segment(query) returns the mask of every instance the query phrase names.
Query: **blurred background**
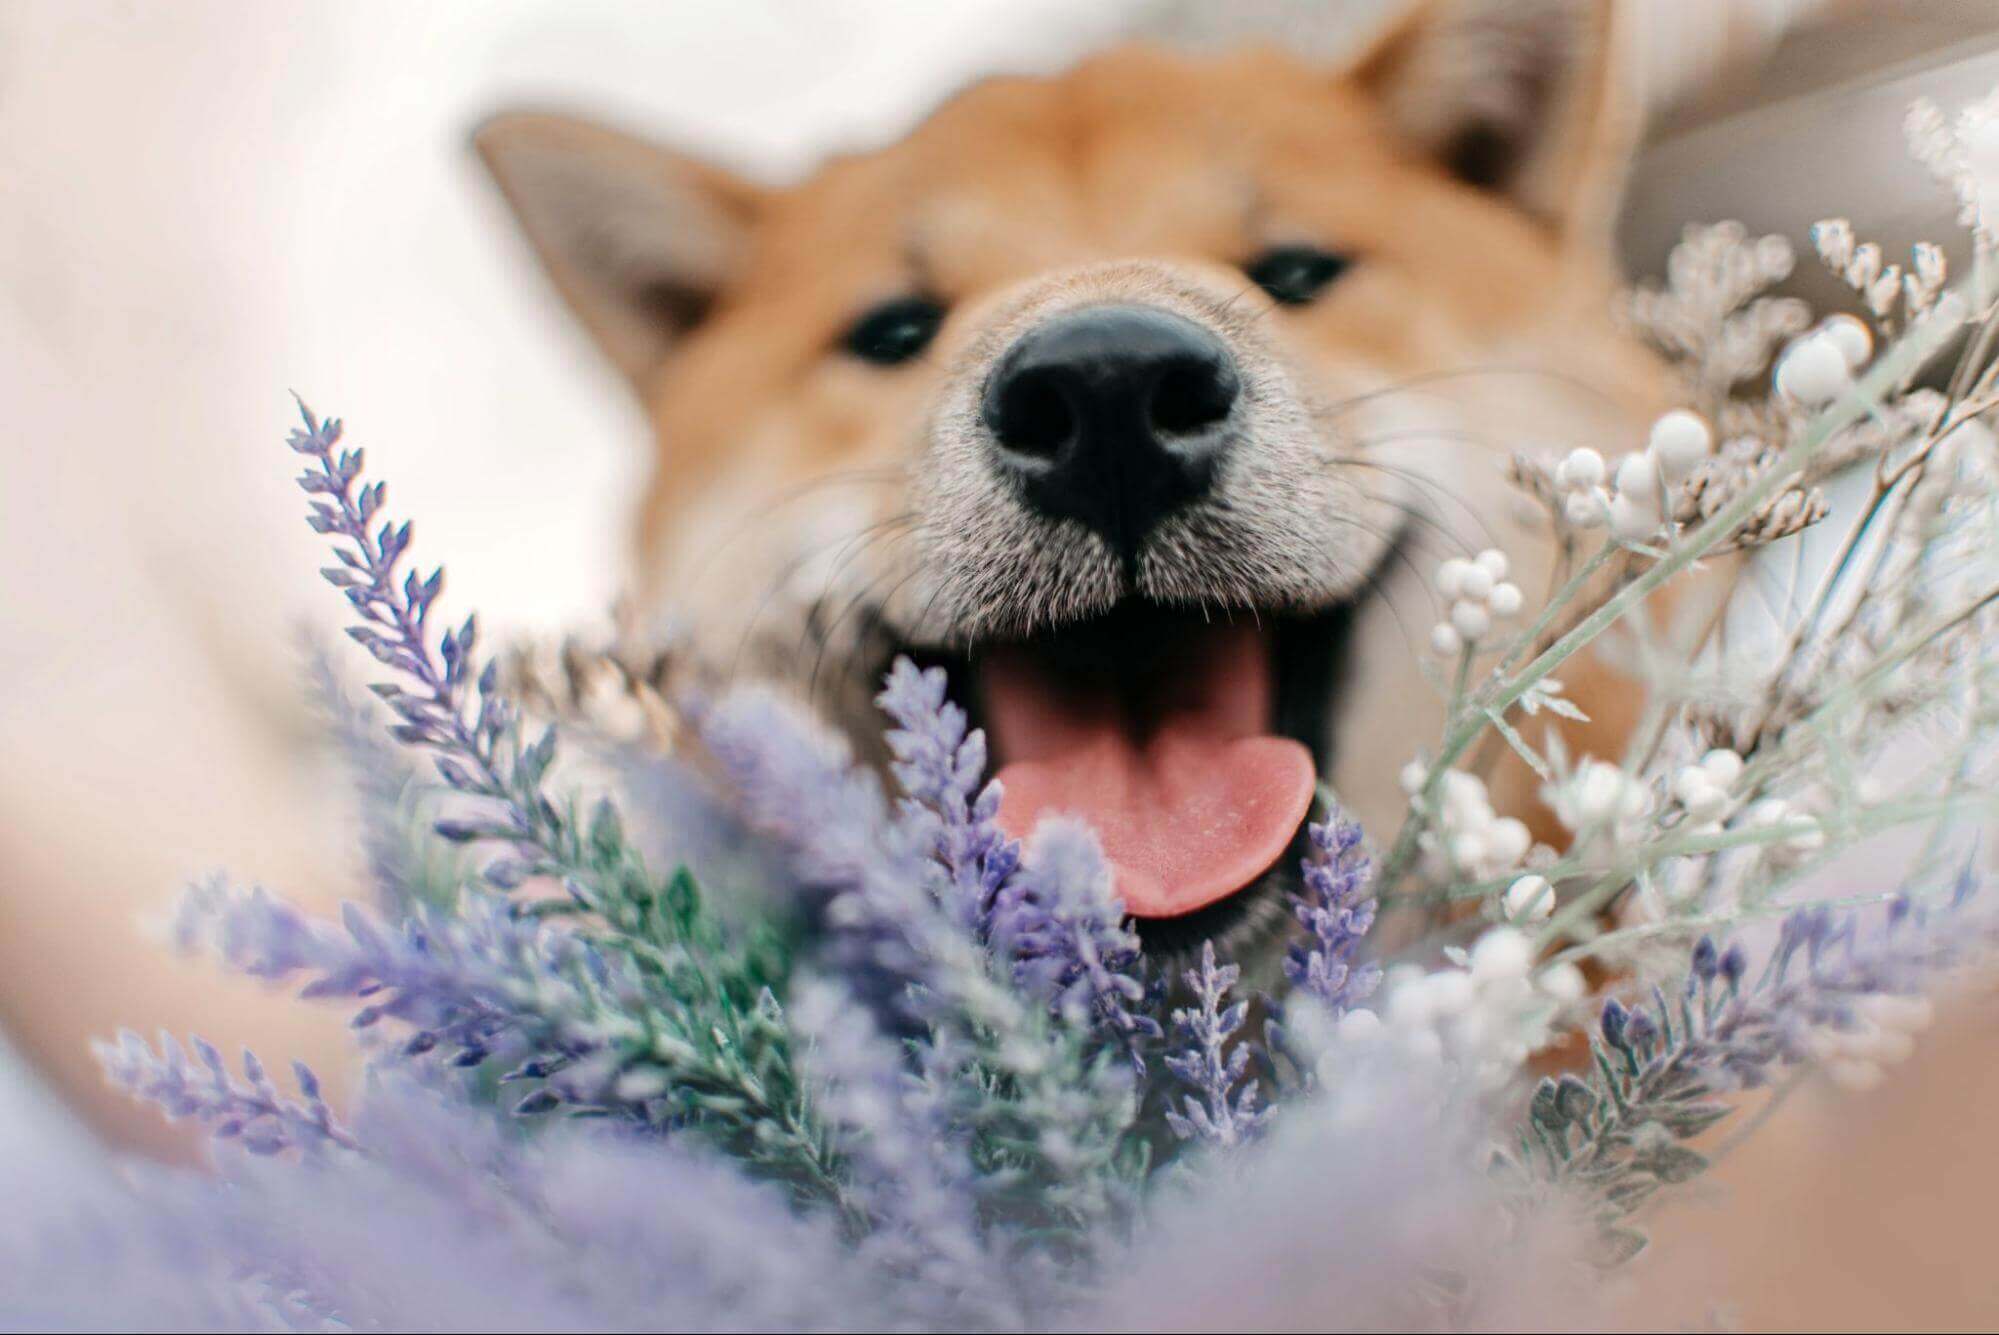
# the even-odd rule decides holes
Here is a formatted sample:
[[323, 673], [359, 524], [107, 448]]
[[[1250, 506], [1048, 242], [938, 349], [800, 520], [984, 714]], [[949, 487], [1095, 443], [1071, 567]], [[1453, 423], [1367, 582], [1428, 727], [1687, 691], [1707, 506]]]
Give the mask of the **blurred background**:
[[[498, 107], [522, 103], [582, 107], [772, 180], [798, 176], [828, 152], [891, 138], [952, 89], [983, 73], [1053, 66], [1158, 14], [1145, 0], [725, 0], [239, 1], [0, 0], [0, 702], [0, 1024], [17, 1057], [0, 1052], [0, 1142], [84, 1153], [87, 1132], [48, 1090], [96, 1086], [76, 1033], [197, 1027], [225, 986], [165, 955], [144, 928], [190, 876], [218, 868], [322, 905], [341, 899], [356, 872], [342, 782], [316, 749], [293, 626], [335, 626], [281, 438], [294, 414], [287, 390], [342, 417], [421, 534], [420, 557], [449, 563], [448, 603], [508, 635], [592, 624], [615, 597], [642, 461], [639, 413], [553, 297], [467, 145], [469, 127]], [[1644, 34], [1632, 53], [1655, 118], [1625, 224], [1626, 257], [1637, 275], [1655, 270], [1685, 220], [1733, 216], [1798, 239], [1815, 218], [1842, 211], [1892, 249], [1947, 232], [1948, 202], [1901, 153], [1901, 114], [1917, 92], [1952, 104], [1999, 83], [1999, 3], [1989, 0], [1867, 5], [1788, 0], [1638, 0]], [[1182, 26], [1226, 29], [1279, 9], [1310, 13], [1315, 40], [1336, 51], [1395, 1], [1283, 4], [1172, 5]], [[272, 1047], [337, 1052], [337, 1019], [300, 1038], [296, 1016], [246, 1007], [242, 1036], [285, 1033]], [[124, 1139], [161, 1141], [151, 1113], [101, 1103], [89, 1114]]]

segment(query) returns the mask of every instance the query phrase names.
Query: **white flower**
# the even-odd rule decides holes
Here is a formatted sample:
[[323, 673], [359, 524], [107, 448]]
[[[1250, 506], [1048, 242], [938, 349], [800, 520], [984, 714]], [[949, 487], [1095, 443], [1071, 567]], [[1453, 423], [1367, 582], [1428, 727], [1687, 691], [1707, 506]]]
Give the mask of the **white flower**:
[[1776, 388], [1783, 394], [1807, 407], [1820, 407], [1837, 399], [1851, 385], [1851, 367], [1840, 344], [1821, 329], [1797, 341], [1780, 359], [1774, 377]]
[[[1648, 499], [1620, 493], [1610, 500], [1607, 512], [1610, 530], [1620, 541], [1635, 543], [1643, 542], [1656, 536], [1665, 522], [1656, 495]], [[1631, 457], [1646, 465], [1648, 472], [1651, 466], [1640, 455]]]
[[1490, 633], [1494, 619], [1517, 614], [1525, 600], [1517, 586], [1503, 581], [1509, 565], [1503, 552], [1488, 548], [1472, 559], [1452, 558], [1441, 563], [1435, 574], [1434, 587], [1447, 605], [1446, 619], [1431, 630], [1432, 650], [1441, 657], [1452, 658]]
[[1530, 874], [1516, 879], [1502, 895], [1501, 908], [1507, 921], [1515, 923], [1545, 920], [1551, 915], [1556, 897], [1551, 883], [1542, 875]]
[[1404, 765], [1399, 774], [1399, 783], [1406, 795], [1413, 798], [1420, 794], [1427, 780], [1428, 768], [1419, 760], [1412, 759]]
[[1666, 482], [1673, 485], [1688, 476], [1712, 453], [1714, 442], [1712, 428], [1700, 414], [1683, 408], [1665, 414], [1655, 421], [1649, 434], [1646, 451], [1657, 465]]
[[1602, 486], [1570, 491], [1565, 497], [1563, 504], [1563, 514], [1569, 524], [1581, 530], [1601, 526], [1609, 519], [1610, 503], [1608, 494]]
[[1643, 783], [1627, 774], [1617, 765], [1592, 758], [1585, 759], [1568, 781], [1553, 787], [1549, 794], [1558, 817], [1571, 830], [1584, 832], [1615, 824], [1624, 825], [1634, 823], [1646, 813], [1649, 805], [1649, 795]]
[[1512, 928], [1503, 928], [1485, 932], [1475, 944], [1470, 954], [1470, 975], [1472, 980], [1485, 982], [1524, 979], [1532, 967], [1534, 952], [1532, 944], [1524, 934]]
[[1836, 314], [1823, 321], [1817, 336], [1830, 340], [1841, 353], [1850, 371], [1857, 372], [1865, 367], [1873, 352], [1873, 338], [1868, 326], [1858, 318], [1849, 314]]
[[1580, 1000], [1586, 988], [1580, 971], [1566, 962], [1534, 974], [1534, 948], [1527, 934], [1503, 924], [1484, 931], [1467, 952], [1447, 951], [1454, 964], [1428, 973], [1407, 965], [1390, 970], [1384, 982], [1384, 1000], [1376, 1019], [1356, 1023], [1350, 1036], [1343, 1020], [1337, 1036], [1371, 1044], [1387, 1043], [1416, 1059], [1448, 1062], [1484, 1090], [1497, 1088], [1514, 1076], [1526, 1058], [1551, 1040], [1552, 1023], [1563, 1007]]
[[1520, 820], [1496, 815], [1482, 781], [1472, 774], [1450, 769], [1442, 774], [1435, 817], [1431, 828], [1420, 837], [1419, 845], [1425, 852], [1425, 871], [1438, 881], [1457, 874], [1480, 880], [1496, 878], [1519, 866], [1532, 846], [1532, 835]]
[[1712, 826], [1725, 815], [1730, 805], [1730, 790], [1743, 769], [1743, 759], [1731, 749], [1710, 750], [1698, 763], [1685, 766], [1675, 773], [1672, 784], [1673, 795], [1687, 813], [1688, 819], [1697, 826]]
[[1572, 450], [1563, 460], [1556, 470], [1556, 482], [1565, 489], [1573, 491], [1600, 486], [1606, 477], [1606, 464], [1600, 453], [1586, 446]]

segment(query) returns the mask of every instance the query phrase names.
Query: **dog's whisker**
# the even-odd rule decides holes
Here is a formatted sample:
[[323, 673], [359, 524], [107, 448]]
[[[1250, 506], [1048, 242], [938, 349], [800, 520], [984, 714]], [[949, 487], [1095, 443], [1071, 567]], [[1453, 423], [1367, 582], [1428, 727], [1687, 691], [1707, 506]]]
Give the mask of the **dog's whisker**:
[[759, 626], [773, 604], [805, 566], [837, 544], [854, 542], [858, 538], [865, 538], [863, 549], [885, 535], [892, 536], [914, 519], [913, 515], [906, 513], [876, 521], [856, 533], [837, 536], [811, 546], [787, 560], [766, 584], [751, 615], [744, 624], [729, 659], [728, 675], [734, 677], [740, 670], [742, 659], [756, 635]]
[[1326, 411], [1332, 416], [1340, 416], [1364, 405], [1398, 393], [1421, 392], [1431, 385], [1484, 376], [1513, 375], [1547, 378], [1579, 391], [1605, 405], [1619, 406], [1616, 399], [1602, 388], [1575, 374], [1549, 367], [1530, 364], [1496, 363], [1443, 369], [1415, 374], [1393, 383], [1344, 397], [1329, 405]]

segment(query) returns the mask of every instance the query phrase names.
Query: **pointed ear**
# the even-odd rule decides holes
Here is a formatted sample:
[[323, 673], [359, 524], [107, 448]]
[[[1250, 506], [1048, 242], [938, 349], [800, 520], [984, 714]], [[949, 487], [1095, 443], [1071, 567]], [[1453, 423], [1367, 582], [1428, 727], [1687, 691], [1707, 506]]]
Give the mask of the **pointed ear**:
[[1350, 75], [1375, 96], [1396, 128], [1418, 149], [1466, 182], [1503, 194], [1571, 240], [1608, 248], [1624, 183], [1642, 126], [1642, 108], [1633, 68], [1624, 55], [1616, 0], [1418, 0], [1388, 22], [1365, 48]]
[[475, 130], [473, 142], [558, 289], [605, 352], [636, 386], [644, 387], [680, 336], [700, 320], [744, 263], [748, 232], [763, 202], [765, 192], [729, 173], [611, 128], [565, 115], [521, 111], [498, 114]]

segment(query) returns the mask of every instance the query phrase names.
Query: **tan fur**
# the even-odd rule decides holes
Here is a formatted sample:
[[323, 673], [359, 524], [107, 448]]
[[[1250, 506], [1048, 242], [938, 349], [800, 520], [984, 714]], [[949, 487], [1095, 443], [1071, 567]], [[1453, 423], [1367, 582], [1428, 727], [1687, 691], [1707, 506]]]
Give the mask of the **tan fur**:
[[[1549, 577], [1546, 541], [1515, 523], [1500, 468], [1513, 447], [1627, 447], [1664, 402], [1658, 367], [1611, 329], [1607, 222], [1635, 126], [1609, 75], [1614, 38], [1609, 5], [1422, 5], [1390, 26], [1344, 74], [1310, 67], [1272, 49], [1198, 57], [1137, 45], [1106, 52], [1053, 79], [991, 79], [954, 98], [899, 144], [835, 161], [792, 189], [719, 188], [741, 229], [711, 248], [736, 256], [713, 313], [670, 346], [606, 342], [639, 385], [654, 427], [655, 467], [637, 527], [635, 569], [642, 604], [674, 608], [735, 664], [749, 645], [764, 668], [803, 656], [802, 609], [879, 601], [921, 638], [966, 640], [994, 626], [988, 591], [1035, 573], [986, 570], [976, 599], [949, 578], [971, 548], [1041, 553], [1069, 539], [1023, 520], [990, 518], [1000, 502], [964, 492], [965, 466], [937, 462], [968, 427], [951, 414], [1012, 330], [1088, 288], [1097, 299], [1163, 302], [1215, 323], [1240, 322], [1238, 357], [1288, 377], [1347, 485], [1311, 503], [1341, 510], [1352, 530], [1386, 528], [1397, 510], [1419, 510], [1411, 556], [1422, 574], [1443, 556], [1494, 543], [1509, 549], [1530, 594]], [[1421, 579], [1397, 567], [1365, 610], [1356, 672], [1341, 710], [1334, 786], [1379, 830], [1396, 822], [1395, 764], [1437, 729], [1440, 702], [1420, 671], [1419, 646], [1437, 612]], [[875, 368], [838, 352], [842, 330], [873, 302], [915, 290], [942, 298], [951, 315], [931, 350], [910, 366]], [[1356, 256], [1355, 269], [1314, 305], [1276, 310], [1236, 267], [1265, 245], [1295, 241], [1335, 246]], [[1439, 168], [1454, 125], [1469, 115], [1540, 119], [1510, 185], [1479, 190]], [[1577, 664], [1566, 685], [1597, 714], [1575, 749], [1611, 755], [1634, 719], [1633, 689], [1602, 667]], [[523, 134], [543, 143], [552, 122], [503, 118], [481, 132], [481, 147], [505, 184]], [[1318, 582], [1320, 597], [1341, 596], [1380, 547], [1353, 535]], [[1529, 8], [1560, 29], [1561, 64], [1531, 72]], [[564, 259], [554, 275], [601, 340], [611, 323]], [[1494, 787], [1514, 810], [1535, 805], [1530, 774], [1504, 757]], [[713, 181], [714, 171], [660, 152], [655, 179]], [[1022, 623], [1106, 596], [1080, 576], [1062, 609], [1023, 612]], [[1258, 587], [1264, 603], [1311, 601], [1309, 590]], [[1516, 106], [1492, 62], [1522, 67]], [[1272, 559], [1297, 560], [1298, 544], [1271, 540]]]

